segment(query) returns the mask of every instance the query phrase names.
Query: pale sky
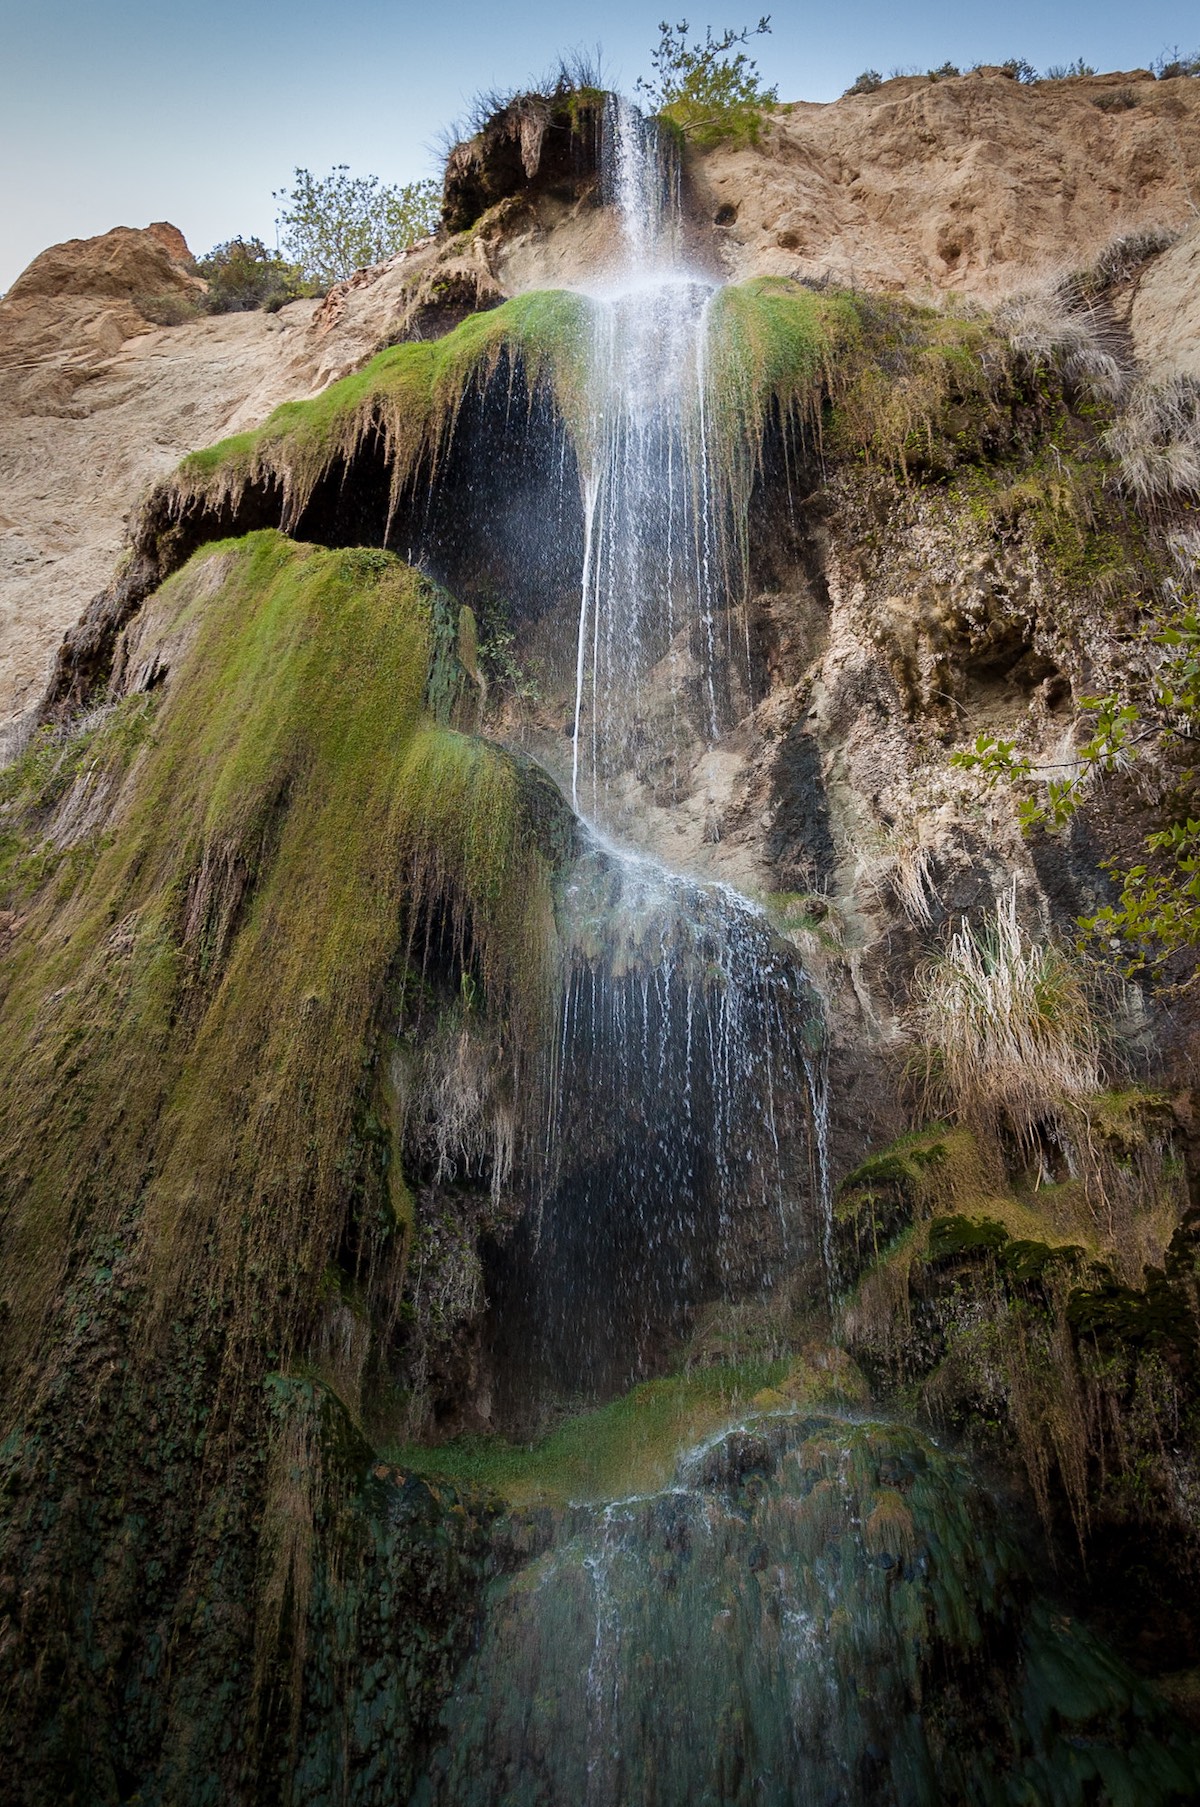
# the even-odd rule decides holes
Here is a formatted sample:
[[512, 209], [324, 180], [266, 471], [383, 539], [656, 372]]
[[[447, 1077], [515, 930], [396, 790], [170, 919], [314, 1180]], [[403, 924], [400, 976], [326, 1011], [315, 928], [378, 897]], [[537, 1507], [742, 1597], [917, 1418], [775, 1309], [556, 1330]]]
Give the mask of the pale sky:
[[[57, 241], [165, 218], [181, 228], [196, 255], [238, 234], [275, 241], [273, 190], [286, 186], [297, 164], [324, 175], [335, 162], [395, 182], [437, 173], [435, 139], [480, 88], [529, 86], [563, 48], [602, 46], [610, 84], [630, 92], [657, 39], [661, 0], [611, 0], [607, 6], [533, 0], [518, 8], [471, 0], [203, 0], [185, 7], [166, 0], [0, 0], [0, 292], [38, 251]], [[781, 99], [832, 100], [863, 70], [1024, 58], [1040, 68], [1081, 57], [1103, 71], [1148, 66], [1163, 50], [1200, 48], [1200, 15], [1193, 0], [1148, 0], [1138, 7], [1082, 0], [1016, 0], [1005, 6], [973, 0], [851, 0], [841, 5], [800, 6], [789, 0], [773, 10], [773, 33], [753, 46], [765, 81], [778, 84]], [[686, 11], [696, 31], [751, 21], [749, 10]]]

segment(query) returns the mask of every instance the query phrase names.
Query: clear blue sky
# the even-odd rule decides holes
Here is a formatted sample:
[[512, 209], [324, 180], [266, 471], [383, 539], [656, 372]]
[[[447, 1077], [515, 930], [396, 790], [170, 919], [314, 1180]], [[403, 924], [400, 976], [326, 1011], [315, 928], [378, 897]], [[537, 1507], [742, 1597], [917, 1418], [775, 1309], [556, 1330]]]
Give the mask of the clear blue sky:
[[[656, 40], [662, 0], [612, 0], [604, 9], [572, 0], [530, 0], [518, 9], [476, 0], [209, 0], [19, 0], [0, 0], [0, 291], [39, 250], [58, 240], [166, 218], [179, 225], [197, 254], [236, 234], [274, 238], [272, 190], [284, 186], [296, 164], [324, 173], [336, 162], [398, 182], [435, 172], [435, 137], [481, 87], [526, 85], [564, 48], [601, 45], [613, 84], [631, 89]], [[801, 7], [789, 1], [773, 9], [773, 35], [755, 46], [763, 76], [787, 99], [833, 99], [864, 69], [1025, 58], [1040, 68], [1082, 56], [1103, 71], [1145, 66], [1169, 45], [1191, 50], [1200, 43], [1200, 16], [1194, 0], [1149, 0], [1136, 7], [1105, 0], [924, 1], [864, 0]], [[752, 8], [685, 9], [695, 28], [747, 22]]]

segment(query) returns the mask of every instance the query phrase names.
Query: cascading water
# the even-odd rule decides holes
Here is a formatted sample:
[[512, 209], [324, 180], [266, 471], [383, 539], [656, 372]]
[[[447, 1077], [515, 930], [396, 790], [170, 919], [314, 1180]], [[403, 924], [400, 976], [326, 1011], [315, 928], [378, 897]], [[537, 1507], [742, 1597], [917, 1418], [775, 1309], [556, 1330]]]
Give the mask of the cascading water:
[[678, 267], [679, 217], [674, 164], [665, 158], [652, 127], [624, 100], [612, 105], [606, 137], [606, 184], [620, 221], [619, 259], [593, 293], [589, 423], [582, 454], [585, 514], [585, 550], [577, 650], [572, 785], [574, 804], [611, 826], [618, 782], [633, 775], [670, 790], [673, 766], [684, 747], [682, 713], [689, 706], [709, 740], [719, 732], [716, 618], [726, 607], [726, 523], [708, 453], [705, 352], [713, 281]]
[[[929, 1807], [937, 1803], [1188, 1799], [1189, 1773], [1158, 1706], [1091, 1638], [1036, 1603], [1024, 1558], [998, 1524], [994, 1503], [958, 1464], [914, 1431], [804, 1410], [806, 1394], [765, 1391], [752, 1414], [682, 1457], [660, 1491], [502, 1522], [495, 1539], [497, 1570], [476, 1644], [443, 1714], [442, 1737], [412, 1798], [415, 1807]], [[824, 1029], [818, 999], [794, 952], [748, 899], [614, 844], [613, 832], [638, 841], [637, 797], [669, 791], [673, 763], [719, 734], [732, 593], [725, 555], [730, 519], [711, 468], [706, 415], [706, 335], [713, 285], [678, 269], [678, 195], [652, 130], [622, 101], [609, 108], [606, 169], [621, 228], [621, 265], [594, 295], [589, 426], [577, 450], [586, 522], [574, 709], [573, 792], [585, 843], [559, 909], [566, 972], [540, 1198], [490, 1255], [490, 1366], [499, 1421], [536, 1430], [548, 1406], [613, 1394], [664, 1363], [700, 1301], [765, 1293], [786, 1273], [809, 1275], [808, 1307], [826, 1295], [832, 1229], [825, 1143]]]
[[909, 1430], [768, 1415], [732, 1429], [684, 1458], [667, 1489], [571, 1514], [561, 1540], [513, 1579], [495, 1584], [483, 1634], [446, 1712], [445, 1741], [432, 1760], [413, 1807], [944, 1807], [948, 1805], [1193, 1800], [1188, 1754], [1164, 1740], [1162, 1708], [1077, 1626], [1029, 1600], [1029, 1578], [1020, 1550], [997, 1522], [993, 1505], [958, 1464]]
[[549, 1144], [548, 1194], [498, 1252], [492, 1285], [502, 1345], [496, 1350], [497, 1398], [504, 1405], [506, 1374], [527, 1387], [532, 1365], [543, 1390], [574, 1395], [605, 1394], [628, 1385], [656, 1366], [656, 1356], [684, 1329], [687, 1311], [701, 1300], [768, 1291], [791, 1268], [821, 1271], [829, 1235], [823, 1021], [819, 1000], [792, 952], [774, 935], [763, 912], [725, 886], [699, 883], [593, 834], [563, 899], [560, 923], [567, 965]]
[[764, 912], [726, 886], [679, 876], [645, 853], [625, 851], [605, 830], [637, 835], [637, 787], [659, 782], [684, 749], [684, 718], [704, 745], [720, 733], [714, 620], [728, 608], [722, 511], [706, 453], [705, 350], [711, 282], [678, 269], [679, 210], [673, 163], [637, 109], [614, 101], [606, 130], [606, 183], [620, 226], [618, 262], [592, 297], [588, 424], [579, 455], [585, 505], [585, 539], [577, 649], [572, 786], [576, 808], [590, 818], [587, 848], [561, 906], [565, 996], [541, 1200], [491, 1262], [496, 1399], [506, 1422], [523, 1421], [520, 1393], [576, 1398], [608, 1393], [654, 1371], [700, 1301], [768, 1290], [790, 1265], [820, 1274], [829, 1243], [821, 1005], [793, 949], [774, 933]]

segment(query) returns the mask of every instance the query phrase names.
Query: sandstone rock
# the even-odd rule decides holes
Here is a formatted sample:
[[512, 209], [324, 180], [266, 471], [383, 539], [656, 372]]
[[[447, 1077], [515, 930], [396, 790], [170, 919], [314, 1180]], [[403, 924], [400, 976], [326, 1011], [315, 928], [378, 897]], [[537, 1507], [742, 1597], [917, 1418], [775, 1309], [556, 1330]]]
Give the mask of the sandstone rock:
[[[1021, 270], [1079, 267], [1124, 226], [1152, 221], [1177, 226], [1189, 220], [1200, 173], [1200, 82], [1157, 82], [1145, 71], [1022, 86], [999, 71], [982, 70], [957, 78], [905, 77], [828, 105], [801, 103], [777, 109], [759, 146], [721, 146], [694, 159], [695, 199], [715, 221], [721, 215], [724, 268], [734, 278], [770, 272], [894, 289], [988, 295], [1012, 286]], [[1135, 104], [1115, 112], [1094, 103], [1115, 88], [1127, 88]]]
[[[111, 575], [130, 509], [185, 452], [260, 421], [279, 401], [311, 395], [399, 337], [428, 337], [524, 288], [581, 285], [609, 258], [615, 242], [611, 211], [598, 205], [593, 119], [581, 133], [551, 109], [541, 120], [510, 111], [457, 158], [447, 192], [465, 229], [338, 284], [323, 303], [299, 302], [273, 315], [202, 317], [168, 329], [152, 327], [136, 304], [149, 294], [196, 295], [182, 235], [167, 223], [56, 245], [36, 259], [0, 303], [0, 732], [37, 697], [57, 641]], [[1200, 364], [1200, 250], [1190, 197], [1200, 190], [1200, 81], [1155, 81], [1144, 71], [1023, 86], [998, 69], [947, 79], [897, 78], [870, 95], [777, 108], [759, 146], [724, 146], [688, 157], [689, 256], [696, 265], [736, 279], [767, 272], [936, 296], [950, 291], [990, 298], [1041, 272], [1079, 267], [1121, 230], [1154, 223], [1191, 231], [1136, 279], [1129, 320], [1135, 352], [1150, 368], [1196, 370]], [[1135, 102], [1112, 111], [1094, 104], [1120, 88]]]
[[109, 578], [124, 540], [127, 518], [146, 490], [189, 450], [256, 424], [283, 400], [310, 395], [369, 358], [410, 308], [410, 292], [433, 255], [431, 246], [339, 286], [324, 304], [300, 300], [277, 313], [202, 315], [171, 328], [156, 327], [141, 315], [132, 297], [148, 292], [193, 295], [204, 287], [183, 266], [187, 245], [175, 227], [161, 224], [140, 232], [127, 228], [52, 248], [36, 259], [0, 302], [0, 734], [37, 699], [58, 640]]
[[182, 233], [169, 223], [161, 222], [143, 230], [120, 226], [93, 239], [74, 239], [41, 252], [12, 285], [3, 300], [14, 305], [39, 296], [59, 300], [68, 296], [133, 300], [141, 296], [173, 291], [187, 296], [203, 292], [205, 284], [190, 271], [190, 253]]
[[1200, 377], [1200, 222], [1185, 232], [1175, 244], [1149, 265], [1135, 291], [1130, 312], [1130, 325], [1137, 357], [1155, 376], [1181, 372]]

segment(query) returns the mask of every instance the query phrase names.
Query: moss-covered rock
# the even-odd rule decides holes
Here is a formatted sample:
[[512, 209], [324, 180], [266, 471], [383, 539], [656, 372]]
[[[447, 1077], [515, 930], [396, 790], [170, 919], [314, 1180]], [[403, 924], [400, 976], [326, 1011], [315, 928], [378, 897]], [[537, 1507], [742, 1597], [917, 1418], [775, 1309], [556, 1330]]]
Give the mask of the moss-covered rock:
[[351, 1799], [403, 1798], [412, 1782], [417, 1747], [469, 1629], [489, 1507], [372, 1469], [361, 1413], [363, 1365], [379, 1387], [402, 1351], [406, 1260], [415, 1222], [396, 1098], [383, 1079], [388, 1044], [402, 1026], [421, 1033], [422, 970], [469, 996], [512, 1098], [535, 1108], [535, 1068], [556, 978], [551, 880], [571, 838], [570, 817], [549, 786], [497, 747], [446, 725], [467, 666], [439, 623], [453, 605], [389, 553], [305, 547], [271, 531], [205, 549], [148, 602], [118, 645], [111, 701], [77, 732], [47, 733], [5, 778], [6, 898], [20, 913], [0, 982], [4, 1447], [0, 1580], [7, 1616], [0, 1743], [19, 1798], [197, 1802], [287, 1798], [316, 1799], [344, 1780]]

